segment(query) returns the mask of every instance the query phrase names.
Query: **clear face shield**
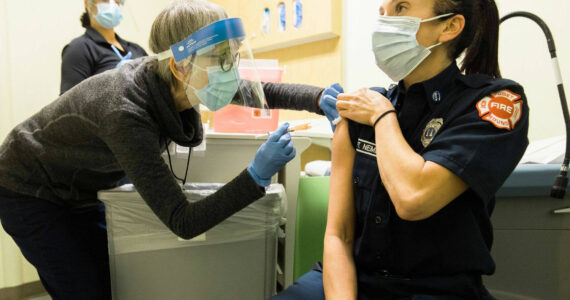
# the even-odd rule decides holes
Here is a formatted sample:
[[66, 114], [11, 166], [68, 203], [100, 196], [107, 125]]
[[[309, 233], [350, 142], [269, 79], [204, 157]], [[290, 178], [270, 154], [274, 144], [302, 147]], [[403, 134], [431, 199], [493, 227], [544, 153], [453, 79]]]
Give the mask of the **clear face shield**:
[[173, 56], [176, 63], [176, 68], [184, 77], [184, 83], [188, 99], [193, 107], [201, 103], [213, 112], [227, 105], [232, 104], [261, 109], [268, 109], [259, 77], [256, 75], [248, 80], [241, 80], [238, 70], [240, 59], [253, 59], [253, 55], [245, 37], [245, 33], [241, 19], [237, 18], [231, 18], [215, 22], [200, 29], [182, 41], [171, 46], [169, 50], [163, 52], [157, 55], [159, 60], [169, 59]]

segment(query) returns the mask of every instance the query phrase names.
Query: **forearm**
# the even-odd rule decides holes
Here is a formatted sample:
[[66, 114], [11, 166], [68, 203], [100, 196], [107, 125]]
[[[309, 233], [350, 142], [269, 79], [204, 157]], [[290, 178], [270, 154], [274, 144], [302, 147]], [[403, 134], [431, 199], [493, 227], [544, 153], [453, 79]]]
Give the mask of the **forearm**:
[[200, 234], [215, 226], [247, 206], [264, 195], [264, 191], [261, 191], [250, 176], [246, 169], [242, 173], [221, 188], [213, 194], [199, 201], [192, 203], [186, 202], [170, 211], [170, 229], [182, 238], [191, 238]]
[[424, 176], [426, 164], [425, 160], [411, 148], [402, 135], [395, 113], [390, 113], [379, 122], [375, 128], [375, 134], [377, 161], [382, 181], [389, 194], [392, 201], [397, 210], [409, 210], [411, 206], [417, 206], [417, 200], [422, 198], [423, 189], [428, 181]]
[[266, 99], [270, 108], [298, 110], [304, 110], [315, 113], [324, 114], [318, 105], [321, 93], [324, 89], [308, 85], [298, 84], [271, 83], [267, 82], [263, 84], [263, 88]]
[[375, 131], [376, 151], [377, 163], [382, 182], [386, 189], [397, 213], [400, 218], [410, 221], [426, 219], [438, 211], [466, 190], [468, 186], [460, 177], [444, 167], [434, 162], [427, 161], [410, 147], [404, 138], [400, 129], [393, 105], [385, 96], [367, 89], [361, 89], [351, 94], [338, 96], [337, 108], [341, 116], [355, 121], [362, 124], [373, 126]]
[[158, 154], [145, 156], [143, 151], [143, 155], [129, 154], [119, 154], [118, 157], [127, 175], [133, 182], [137, 190], [144, 200], [154, 213], [173, 233], [182, 238], [190, 239], [208, 230], [242, 209], [265, 194], [264, 190], [260, 189], [245, 169], [241, 173], [214, 193], [196, 202], [188, 202], [180, 186], [175, 180], [167, 166]]
[[326, 299], [356, 299], [357, 295], [357, 287], [356, 270], [352, 254], [352, 243], [344, 241], [340, 238], [334, 235], [325, 235], [323, 262], [323, 282]]
[[134, 184], [137, 191], [159, 219], [174, 233], [183, 238], [191, 238], [204, 232], [263, 196], [266, 192], [258, 186], [245, 169], [228, 183], [211, 195], [197, 202], [191, 203], [187, 200], [179, 184], [174, 178], [168, 166], [161, 155], [160, 138], [156, 131], [151, 128], [145, 128], [145, 124], [134, 118], [129, 114], [119, 111], [108, 116], [109, 121], [101, 129], [101, 138], [106, 144], [116, 160], [129, 178]]

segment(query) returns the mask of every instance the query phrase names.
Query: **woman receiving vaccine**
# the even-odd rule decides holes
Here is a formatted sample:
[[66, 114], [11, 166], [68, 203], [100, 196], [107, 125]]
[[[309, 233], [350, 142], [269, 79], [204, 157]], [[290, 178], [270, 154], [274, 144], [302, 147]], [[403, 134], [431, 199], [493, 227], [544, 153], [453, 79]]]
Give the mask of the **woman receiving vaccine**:
[[129, 60], [147, 55], [144, 49], [137, 44], [122, 39], [115, 32], [114, 28], [119, 25], [123, 17], [121, 8], [124, 4], [124, 0], [84, 0], [85, 10], [80, 19], [82, 26], [87, 29], [83, 35], [73, 40], [65, 46], [62, 52], [62, 64], [60, 94], [62, 94], [83, 80], [89, 77], [117, 67]]
[[322, 268], [316, 267], [275, 299], [325, 299], [374, 299], [493, 299], [482, 283], [482, 275], [492, 275], [496, 267], [490, 253], [493, 237], [490, 217], [495, 203], [495, 194], [516, 166], [527, 147], [528, 109], [523, 88], [515, 82], [501, 78], [498, 62], [498, 12], [494, 0], [384, 0], [373, 31], [372, 42], [377, 66], [397, 84], [389, 89], [362, 89], [350, 94], [336, 94], [336, 108], [343, 119], [336, 128], [333, 140], [329, 203]]

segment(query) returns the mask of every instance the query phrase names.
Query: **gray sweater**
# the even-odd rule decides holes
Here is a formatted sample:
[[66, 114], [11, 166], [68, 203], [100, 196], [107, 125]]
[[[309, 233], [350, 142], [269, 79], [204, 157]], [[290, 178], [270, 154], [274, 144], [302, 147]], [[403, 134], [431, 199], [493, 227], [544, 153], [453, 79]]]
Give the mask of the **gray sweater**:
[[[188, 203], [181, 189], [161, 156], [167, 142], [172, 141], [184, 146], [196, 146], [201, 142], [203, 135], [199, 113], [193, 110], [177, 113], [168, 85], [158, 77], [155, 71], [156, 59], [147, 57], [135, 60], [123, 67], [94, 76], [82, 82], [12, 130], [0, 148], [0, 186], [17, 193], [33, 196], [72, 208], [90, 205], [97, 203], [97, 191], [114, 187], [125, 174], [131, 179], [138, 191], [149, 206], [165, 225], [181, 238], [191, 238], [209, 229], [264, 195], [245, 169], [230, 182], [215, 193], [196, 203]], [[322, 114], [317, 105], [317, 100], [322, 89], [309, 86], [265, 83], [264, 90], [269, 106], [275, 108], [304, 109]], [[197, 173], [204, 170], [189, 170]]]

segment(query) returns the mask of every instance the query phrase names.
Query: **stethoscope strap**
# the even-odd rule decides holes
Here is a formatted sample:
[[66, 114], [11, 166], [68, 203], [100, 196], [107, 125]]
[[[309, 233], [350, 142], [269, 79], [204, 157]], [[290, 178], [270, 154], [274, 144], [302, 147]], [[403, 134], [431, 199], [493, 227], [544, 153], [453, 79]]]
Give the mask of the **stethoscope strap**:
[[130, 51], [124, 56], [122, 56], [120, 51], [113, 45], [111, 45], [111, 47], [112, 49], [121, 60], [127, 60], [131, 59], [132, 55], [132, 52]]
[[113, 45], [111, 45], [112, 50], [114, 51], [119, 58], [123, 59], [123, 57], [118, 49]]

